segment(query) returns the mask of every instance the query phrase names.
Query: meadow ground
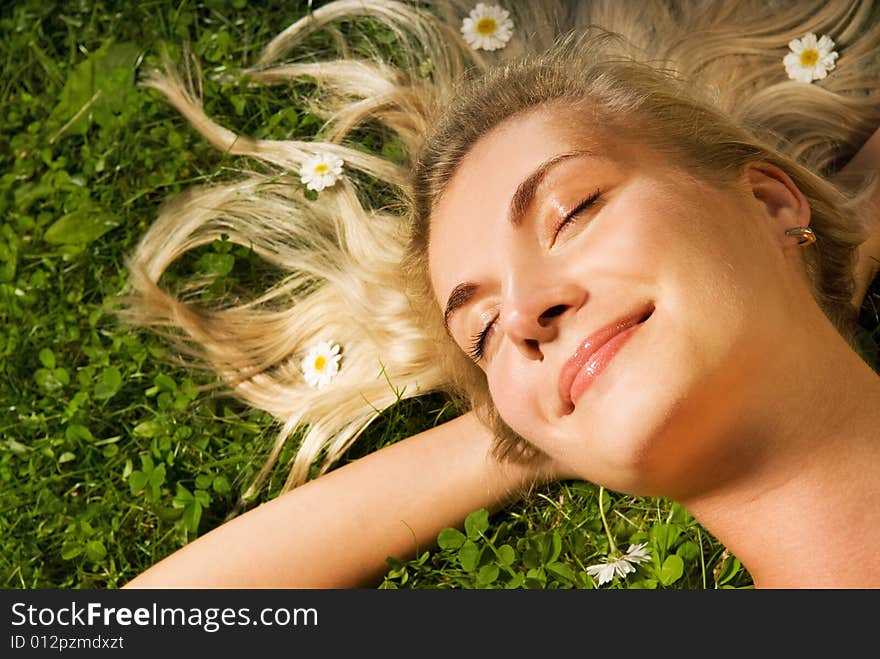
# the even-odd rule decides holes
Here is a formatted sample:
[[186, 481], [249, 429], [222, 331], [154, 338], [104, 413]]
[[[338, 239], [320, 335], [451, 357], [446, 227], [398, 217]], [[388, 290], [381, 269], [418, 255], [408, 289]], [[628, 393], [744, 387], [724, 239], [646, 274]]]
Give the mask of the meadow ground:
[[[0, 8], [0, 357], [0, 588], [115, 588], [170, 553], [224, 521], [266, 457], [277, 428], [269, 414], [247, 408], [211, 388], [212, 374], [174, 364], [163, 339], [119, 322], [109, 302], [126, 288], [125, 259], [167, 198], [196, 185], [222, 180], [255, 165], [214, 150], [155, 92], [135, 84], [144, 71], [160, 64], [162, 56], [199, 63], [206, 111], [218, 121], [243, 134], [277, 139], [310, 137], [321, 125], [306, 107], [314, 86], [307, 80], [278, 87], [253, 89], [229, 75], [252, 62], [262, 45], [308, 9], [307, 3], [232, 0], [123, 2], [18, 0]], [[494, 515], [475, 510], [462, 529], [441, 532], [438, 545], [411, 559], [390, 557], [382, 588], [590, 588], [596, 585], [585, 569], [607, 555], [611, 539], [621, 547], [645, 541], [653, 559], [605, 588], [683, 588], [751, 587], [750, 575], [682, 507], [669, 501], [623, 496], [577, 481], [551, 485]], [[204, 302], [253, 285], [268, 273], [247, 248], [219, 241], [184, 258], [164, 280], [170, 287], [196, 275], [213, 277]], [[424, 429], [454, 414], [443, 398], [430, 396], [398, 402], [369, 428], [347, 460]], [[343, 26], [353, 47], [374, 42], [393, 51], [393, 37], [367, 22]], [[279, 494], [293, 447], [285, 450], [266, 487], [243, 506], [250, 507]], [[366, 130], [356, 133], [358, 147], [395, 157], [400, 146], [388, 136]], [[330, 47], [327, 36], [308, 41], [316, 51]]]

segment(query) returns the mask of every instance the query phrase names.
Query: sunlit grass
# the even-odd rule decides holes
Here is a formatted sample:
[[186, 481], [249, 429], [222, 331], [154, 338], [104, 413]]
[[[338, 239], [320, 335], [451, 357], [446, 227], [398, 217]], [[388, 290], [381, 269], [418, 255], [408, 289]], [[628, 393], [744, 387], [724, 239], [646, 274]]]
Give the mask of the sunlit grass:
[[[184, 44], [201, 65], [206, 110], [220, 122], [248, 135], [307, 138], [320, 126], [303, 101], [313, 88], [308, 82], [257, 91], [220, 76], [251, 62], [264, 43], [307, 9], [305, 2], [55, 2], [29, 0], [5, 4], [0, 14], [0, 128], [0, 358], [4, 374], [0, 390], [0, 586], [8, 588], [113, 588], [225, 520], [264, 460], [276, 430], [272, 418], [204, 388], [214, 382], [213, 375], [172, 365], [163, 340], [120, 323], [107, 305], [127, 281], [123, 262], [166, 198], [192, 186], [233, 177], [248, 164], [212, 150], [155, 92], [134, 86], [136, 71], [159, 64], [163, 49], [179, 62]], [[618, 546], [647, 541], [657, 561], [612, 586], [692, 588], [750, 585], [749, 576], [682, 508], [672, 503], [604, 493], [606, 531], [595, 486], [574, 482], [551, 485], [490, 518], [476, 511], [460, 533], [445, 532], [439, 545], [410, 560], [391, 560], [382, 587], [443, 588], [472, 587], [588, 588], [594, 584], [584, 569], [607, 554], [610, 535]], [[398, 403], [373, 424], [352, 452], [351, 459], [449, 418], [444, 399], [435, 396]], [[247, 251], [219, 243], [202, 250], [174, 269], [171, 278], [210, 270], [220, 254], [225, 265], [212, 290], [218, 293], [244, 287], [265, 274]], [[250, 505], [258, 504], [279, 492], [293, 447], [288, 447], [262, 493]], [[382, 136], [364, 131], [362, 146], [373, 151], [387, 147]], [[369, 24], [354, 38], [370, 40]], [[314, 48], [328, 47], [318, 36]]]

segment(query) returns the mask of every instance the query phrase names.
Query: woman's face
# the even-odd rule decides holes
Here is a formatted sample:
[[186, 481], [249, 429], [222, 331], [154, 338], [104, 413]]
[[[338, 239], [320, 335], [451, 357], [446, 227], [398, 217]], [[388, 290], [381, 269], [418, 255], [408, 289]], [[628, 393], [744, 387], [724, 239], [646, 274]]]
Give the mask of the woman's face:
[[786, 216], [784, 185], [758, 170], [726, 189], [701, 182], [646, 146], [607, 138], [587, 125], [573, 132], [577, 119], [543, 108], [509, 119], [479, 140], [467, 154], [434, 209], [428, 255], [432, 284], [453, 338], [485, 371], [494, 403], [506, 424], [579, 477], [625, 492], [677, 495], [680, 484], [720, 478], [751, 447], [729, 439], [757, 414], [762, 378], [789, 326], [791, 304], [786, 287], [767, 282], [798, 282], [779, 235], [799, 218]]

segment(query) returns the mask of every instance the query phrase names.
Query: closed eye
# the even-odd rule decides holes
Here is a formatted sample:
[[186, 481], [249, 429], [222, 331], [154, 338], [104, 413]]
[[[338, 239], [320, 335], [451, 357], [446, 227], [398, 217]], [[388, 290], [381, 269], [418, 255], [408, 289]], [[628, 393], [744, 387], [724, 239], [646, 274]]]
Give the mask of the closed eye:
[[469, 347], [466, 351], [467, 355], [475, 362], [479, 362], [484, 353], [486, 342], [497, 320], [497, 316], [489, 322], [476, 334], [471, 338]]
[[574, 222], [575, 219], [582, 213], [593, 206], [600, 196], [600, 190], [597, 189], [587, 197], [577, 204], [572, 210], [568, 212], [558, 221], [554, 227], [552, 235], [552, 243], [555, 243], [559, 236], [565, 232]]

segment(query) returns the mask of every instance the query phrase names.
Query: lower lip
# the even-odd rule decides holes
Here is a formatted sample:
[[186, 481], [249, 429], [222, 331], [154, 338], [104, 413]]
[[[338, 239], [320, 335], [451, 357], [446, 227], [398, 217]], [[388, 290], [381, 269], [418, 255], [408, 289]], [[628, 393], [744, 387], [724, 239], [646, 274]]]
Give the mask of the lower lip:
[[570, 392], [571, 400], [573, 404], [582, 396], [598, 377], [633, 333], [639, 329], [643, 323], [639, 323], [619, 333], [604, 344], [594, 353], [574, 378]]

